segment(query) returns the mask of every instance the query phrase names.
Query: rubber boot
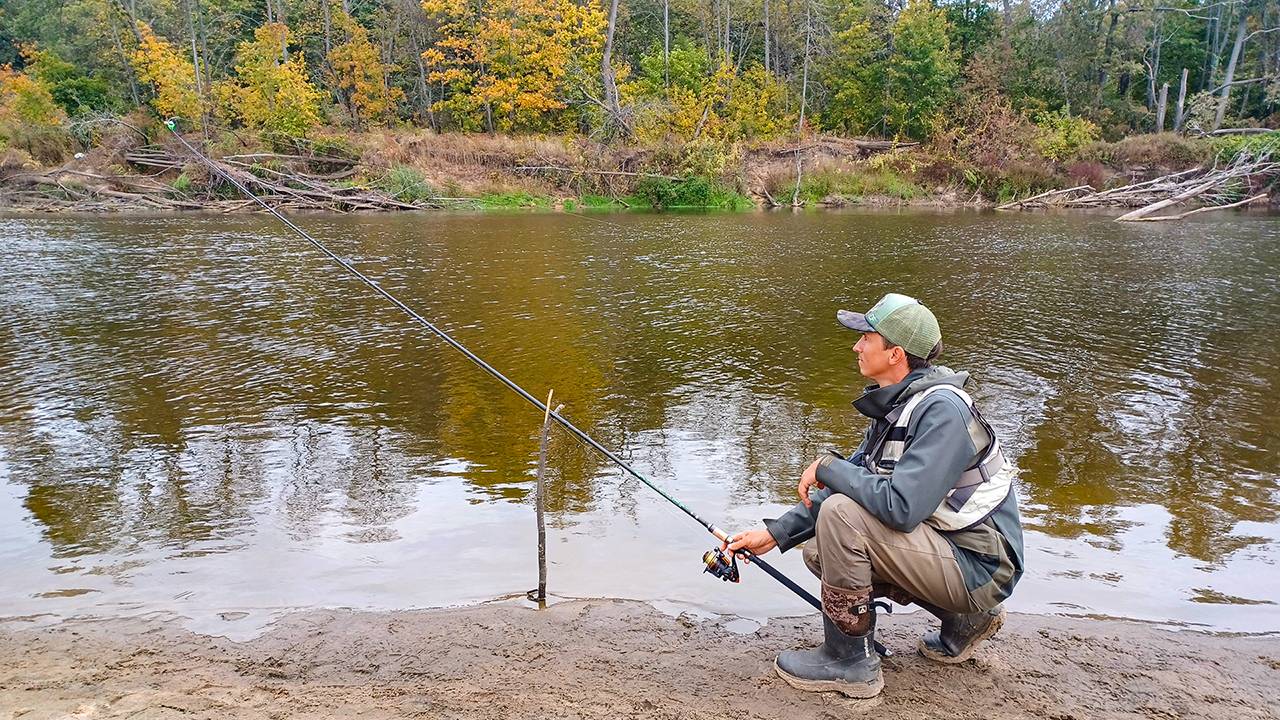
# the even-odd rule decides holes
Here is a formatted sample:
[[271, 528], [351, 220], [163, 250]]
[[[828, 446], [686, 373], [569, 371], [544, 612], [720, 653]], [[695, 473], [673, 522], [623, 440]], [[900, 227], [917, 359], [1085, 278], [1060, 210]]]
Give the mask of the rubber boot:
[[1001, 604], [987, 611], [965, 614], [946, 611], [933, 605], [917, 600], [919, 605], [941, 620], [941, 629], [924, 633], [918, 644], [920, 654], [933, 661], [950, 664], [960, 663], [971, 658], [979, 646], [998, 632], [1006, 618]]
[[880, 693], [883, 687], [880, 657], [874, 650], [875, 610], [870, 604], [870, 588], [851, 590], [831, 587], [824, 583], [822, 590], [824, 642], [814, 650], [794, 650], [781, 653], [775, 661], [775, 669], [779, 676], [795, 688], [808, 691], [837, 691], [854, 698], [871, 698]]

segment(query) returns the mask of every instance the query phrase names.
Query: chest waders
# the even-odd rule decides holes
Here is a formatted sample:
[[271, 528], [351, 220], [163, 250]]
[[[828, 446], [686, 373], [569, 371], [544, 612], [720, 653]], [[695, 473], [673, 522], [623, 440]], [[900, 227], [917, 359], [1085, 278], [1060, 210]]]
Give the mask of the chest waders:
[[956, 532], [971, 529], [988, 519], [999, 508], [1011, 491], [1018, 468], [1006, 460], [995, 432], [981, 414], [968, 394], [958, 387], [943, 384], [933, 386], [912, 395], [907, 402], [894, 409], [885, 417], [888, 427], [875, 438], [864, 453], [864, 466], [878, 475], [890, 476], [907, 448], [908, 430], [912, 415], [925, 398], [936, 393], [950, 393], [963, 400], [970, 412], [968, 431], [975, 448], [985, 448], [974, 465], [964, 471], [936, 509], [924, 522], [941, 531]]

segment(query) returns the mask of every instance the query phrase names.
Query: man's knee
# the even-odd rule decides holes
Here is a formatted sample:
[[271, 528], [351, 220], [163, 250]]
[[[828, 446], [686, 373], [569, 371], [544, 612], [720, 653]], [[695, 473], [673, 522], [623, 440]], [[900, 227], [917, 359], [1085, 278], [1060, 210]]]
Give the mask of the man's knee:
[[881, 525], [880, 521], [854, 500], [844, 495], [834, 494], [821, 503], [817, 524], [818, 533], [825, 531], [846, 534], [850, 529], [866, 536], [869, 530]]

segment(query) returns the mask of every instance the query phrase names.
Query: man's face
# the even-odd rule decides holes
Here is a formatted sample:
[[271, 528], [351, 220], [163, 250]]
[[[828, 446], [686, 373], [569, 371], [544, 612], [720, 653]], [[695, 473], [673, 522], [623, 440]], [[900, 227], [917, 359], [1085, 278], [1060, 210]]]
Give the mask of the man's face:
[[895, 360], [902, 360], [894, 354], [904, 352], [897, 346], [886, 349], [884, 340], [880, 334], [872, 332], [862, 334], [859, 340], [853, 347], [857, 357], [859, 371], [865, 377], [872, 379], [886, 375], [890, 369]]

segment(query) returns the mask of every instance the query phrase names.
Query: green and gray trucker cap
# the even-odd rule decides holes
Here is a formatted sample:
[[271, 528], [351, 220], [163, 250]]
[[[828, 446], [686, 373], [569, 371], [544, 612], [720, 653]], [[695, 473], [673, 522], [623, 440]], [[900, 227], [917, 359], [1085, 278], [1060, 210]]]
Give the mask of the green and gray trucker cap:
[[888, 293], [865, 314], [842, 310], [837, 311], [837, 319], [843, 326], [863, 333], [874, 332], [883, 336], [891, 343], [902, 347], [907, 353], [922, 358], [928, 358], [933, 349], [941, 340], [941, 332], [936, 318], [928, 308], [912, 297], [896, 293]]

